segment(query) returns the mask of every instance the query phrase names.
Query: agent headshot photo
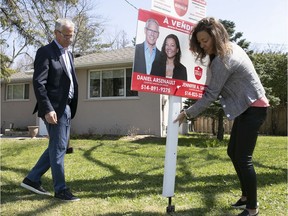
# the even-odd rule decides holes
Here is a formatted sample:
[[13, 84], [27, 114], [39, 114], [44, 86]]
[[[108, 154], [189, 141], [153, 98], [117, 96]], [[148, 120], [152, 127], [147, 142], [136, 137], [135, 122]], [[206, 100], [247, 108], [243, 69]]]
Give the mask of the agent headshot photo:
[[147, 20], [144, 28], [145, 40], [144, 42], [136, 45], [135, 50], [134, 64], [133, 68], [133, 72], [144, 73], [142, 74], [147, 74], [149, 75], [151, 71], [152, 65], [155, 59], [158, 59], [160, 55], [160, 50], [156, 47], [156, 43], [159, 36], [159, 23], [154, 19], [151, 18]]
[[169, 34], [165, 39], [162, 46], [161, 50], [160, 57], [153, 62], [151, 71], [151, 75], [155, 75], [164, 77], [169, 78], [178, 79], [187, 81], [187, 71], [186, 67], [182, 64], [180, 62], [181, 54], [180, 43], [178, 37], [174, 34]]

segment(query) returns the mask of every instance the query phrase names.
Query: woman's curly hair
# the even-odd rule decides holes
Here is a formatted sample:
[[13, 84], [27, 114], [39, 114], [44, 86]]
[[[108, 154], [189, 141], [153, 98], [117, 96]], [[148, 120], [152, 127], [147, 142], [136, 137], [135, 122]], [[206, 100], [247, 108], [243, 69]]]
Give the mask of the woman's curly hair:
[[[221, 22], [212, 17], [208, 17], [201, 20], [197, 23], [197, 24], [192, 30], [190, 34], [190, 42], [189, 44], [191, 52], [196, 55], [196, 59], [200, 59], [201, 63], [204, 58], [205, 58], [207, 54], [205, 53], [204, 49], [201, 48], [200, 44], [197, 39], [197, 33], [203, 31], [207, 32], [212, 38], [214, 47], [213, 48], [214, 54], [221, 57], [222, 58], [231, 52], [231, 47], [230, 43], [229, 36], [225, 28], [221, 23]], [[209, 59], [213, 58], [211, 55]]]

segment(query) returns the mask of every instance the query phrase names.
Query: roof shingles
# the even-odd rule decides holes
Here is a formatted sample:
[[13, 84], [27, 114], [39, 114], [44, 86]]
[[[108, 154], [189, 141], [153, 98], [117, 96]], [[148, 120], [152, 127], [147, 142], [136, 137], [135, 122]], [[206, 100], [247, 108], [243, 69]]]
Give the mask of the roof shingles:
[[132, 63], [133, 61], [135, 48], [133, 47], [126, 47], [128, 48], [119, 49], [108, 51], [96, 53], [91, 54], [76, 58], [75, 59], [75, 64], [76, 68], [80, 68], [99, 65], [107, 65], [123, 63]]
[[[133, 47], [128, 47], [126, 48], [113, 50], [100, 52], [87, 55], [79, 57], [74, 59], [76, 69], [79, 68], [92, 67], [102, 65], [109, 65], [125, 63], [132, 63], [134, 59], [134, 54], [135, 48]], [[18, 72], [11, 75], [10, 80], [15, 82], [15, 81], [19, 82], [28, 81], [32, 80], [33, 73], [33, 69], [32, 71], [26, 72]]]

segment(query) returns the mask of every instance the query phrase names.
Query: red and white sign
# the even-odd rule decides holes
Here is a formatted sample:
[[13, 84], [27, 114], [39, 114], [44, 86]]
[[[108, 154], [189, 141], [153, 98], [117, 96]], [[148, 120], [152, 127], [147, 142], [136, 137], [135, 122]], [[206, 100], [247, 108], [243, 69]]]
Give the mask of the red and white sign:
[[[154, 12], [147, 11], [145, 10], [139, 9], [138, 18], [138, 22], [141, 21], [145, 23], [148, 19], [152, 18], [158, 21], [160, 28], [160, 35], [164, 35], [162, 33], [164, 29], [168, 29], [176, 31], [185, 33], [186, 35], [186, 40], [187, 38], [188, 40], [187, 35], [189, 35], [194, 25], [193, 23], [183, 20], [170, 16], [165, 15]], [[173, 33], [178, 35], [177, 32], [171, 32], [170, 30], [170, 33]], [[142, 36], [137, 34], [137, 41], [139, 36], [140, 37]], [[184, 43], [188, 43], [188, 41], [184, 42], [183, 40]], [[161, 40], [161, 46], [162, 44], [163, 40], [162, 42]], [[164, 40], [165, 36], [163, 39]], [[181, 48], [182, 50], [182, 45]]]
[[186, 67], [187, 73], [187, 81], [168, 78], [144, 74], [133, 70], [132, 77], [131, 90], [171, 95], [179, 96], [189, 98], [198, 99], [202, 97], [206, 83], [206, 74], [207, 68], [195, 62], [195, 56], [191, 52], [189, 48], [189, 35], [194, 26], [194, 24], [190, 22], [166, 15], [155, 12], [139, 9], [136, 44], [142, 43], [145, 39], [144, 29], [146, 21], [151, 18], [156, 19], [160, 26], [158, 39], [156, 43], [157, 48], [161, 50], [162, 45], [166, 36], [170, 34], [174, 34], [178, 37], [180, 44], [182, 54], [181, 57], [181, 63]]
[[162, 94], [172, 95], [190, 98], [198, 99], [202, 97], [204, 90], [205, 85], [203, 85], [186, 81], [168, 78], [150, 75], [148, 75], [141, 73], [133, 72], [132, 90]]
[[206, 16], [206, 0], [152, 0], [152, 3], [151, 10], [154, 11], [171, 16], [185, 20], [186, 20], [195, 24], [197, 22]]

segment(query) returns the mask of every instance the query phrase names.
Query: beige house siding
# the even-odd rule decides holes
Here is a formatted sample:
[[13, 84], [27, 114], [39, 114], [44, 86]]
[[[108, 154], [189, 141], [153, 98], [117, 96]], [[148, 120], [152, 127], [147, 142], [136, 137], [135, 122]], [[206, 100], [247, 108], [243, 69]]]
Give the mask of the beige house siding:
[[126, 99], [117, 99], [89, 100], [84, 98], [79, 101], [78, 110], [76, 115], [72, 122], [72, 132], [79, 134], [87, 133], [98, 134], [120, 134], [124, 135], [131, 134], [153, 134], [159, 136], [161, 135], [160, 122], [160, 110], [159, 95], [147, 94], [139, 93], [139, 97]]
[[[158, 136], [162, 136], [161, 119], [161, 106], [160, 95], [139, 92], [137, 97], [118, 97], [90, 99], [88, 94], [89, 78], [89, 70], [96, 70], [122, 68], [132, 68], [133, 64], [134, 48], [127, 48], [123, 49], [100, 53], [96, 53], [81, 57], [75, 59], [75, 64], [79, 87], [79, 96], [78, 109], [75, 117], [72, 121], [71, 132], [77, 134], [86, 134], [90, 133], [97, 134], [118, 134], [122, 135], [133, 134], [150, 134]], [[36, 101], [34, 94], [32, 83], [32, 73], [20, 73], [12, 74], [11, 83], [29, 83], [29, 100], [10, 101], [6, 101], [5, 93], [7, 83], [2, 81], [1, 86], [1, 133], [8, 128], [10, 123], [14, 123], [14, 128], [27, 128], [28, 125], [39, 125], [39, 118], [32, 114]]]
[[158, 136], [162, 136], [160, 120], [160, 95], [138, 92], [138, 97], [119, 97], [90, 99], [88, 94], [89, 78], [89, 71], [92, 70], [131, 68], [133, 67], [134, 49], [130, 47], [122, 49], [100, 53], [95, 53], [75, 59], [76, 70], [78, 79], [79, 89], [79, 97], [77, 113], [72, 122], [72, 133], [81, 134], [89, 133], [98, 134], [119, 134], [123, 135], [132, 134], [152, 134]]
[[[115, 99], [88, 99], [88, 92], [87, 87], [88, 77], [88, 72], [81, 73], [77, 72], [79, 84], [79, 100], [77, 113], [75, 117], [72, 121], [72, 133], [81, 134], [86, 134], [90, 133], [97, 134], [119, 134], [123, 135], [132, 134], [152, 134], [157, 136], [161, 136], [160, 119], [160, 96], [156, 94], [142, 93], [140, 91], [138, 97]], [[5, 101], [5, 94], [6, 84], [1, 84], [1, 126], [2, 132], [10, 127], [10, 123], [14, 123], [14, 128], [26, 129], [28, 125], [38, 125], [39, 123], [36, 114], [32, 115], [36, 102], [36, 101], [31, 80], [24, 83], [30, 83], [29, 96], [29, 100]]]
[[[4, 130], [9, 128], [11, 123], [14, 123], [14, 128], [23, 129], [27, 129], [27, 126], [31, 125], [35, 125], [37, 118], [35, 114], [33, 115], [32, 113], [34, 109], [36, 101], [34, 94], [32, 83], [32, 73], [17, 73], [13, 75], [13, 78], [10, 83], [1, 82], [1, 129]], [[7, 84], [29, 84], [29, 99], [25, 100], [6, 100], [6, 90]]]

